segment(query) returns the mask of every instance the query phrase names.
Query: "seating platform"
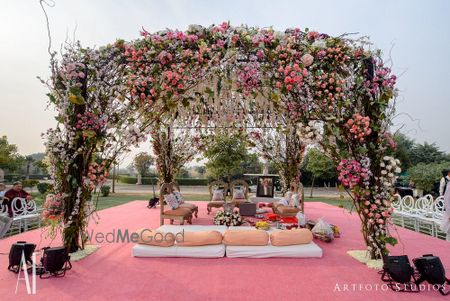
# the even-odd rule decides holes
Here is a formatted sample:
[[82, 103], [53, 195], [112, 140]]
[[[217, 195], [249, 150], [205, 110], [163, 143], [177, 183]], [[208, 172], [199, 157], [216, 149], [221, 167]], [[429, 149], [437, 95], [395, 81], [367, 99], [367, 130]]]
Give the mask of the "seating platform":
[[[178, 257], [201, 258], [219, 258], [225, 256], [231, 258], [271, 258], [275, 257], [292, 258], [321, 258], [323, 254], [322, 250], [316, 243], [312, 242], [307, 244], [284, 246], [273, 246], [270, 244], [263, 246], [226, 246], [222, 244], [199, 246], [179, 246], [176, 244], [170, 247], [164, 247], [141, 244], [137, 244], [132, 247], [132, 256], [137, 257]], [[230, 227], [215, 225], [163, 225], [155, 230], [164, 233], [171, 233], [175, 235], [184, 231], [194, 232], [205, 231], [218, 231], [223, 234], [227, 229], [234, 230], [255, 230], [255, 227]], [[276, 229], [269, 229], [269, 234], [274, 231], [279, 231]]]

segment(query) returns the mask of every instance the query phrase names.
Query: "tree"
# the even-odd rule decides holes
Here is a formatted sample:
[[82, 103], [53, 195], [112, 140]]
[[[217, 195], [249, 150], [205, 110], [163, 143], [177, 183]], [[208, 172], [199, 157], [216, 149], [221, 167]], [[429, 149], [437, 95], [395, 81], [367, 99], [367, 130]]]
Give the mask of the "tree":
[[45, 159], [41, 159], [43, 160], [37, 160], [33, 162], [34, 167], [35, 166], [37, 173], [41, 173], [46, 174], [48, 173], [48, 166]]
[[206, 167], [204, 166], [195, 166], [195, 171], [200, 175], [198, 176], [203, 177], [205, 175], [206, 171]]
[[306, 156], [305, 163], [305, 170], [311, 173], [313, 177], [311, 186], [310, 197], [314, 196], [313, 195], [314, 183], [315, 178], [329, 179], [335, 176], [336, 172], [336, 168], [334, 162], [323, 153], [317, 149], [313, 148], [308, 151]]
[[145, 176], [148, 175], [150, 167], [153, 163], [153, 159], [151, 155], [145, 152], [141, 152], [135, 156], [133, 163], [133, 166], [136, 170], [141, 176]]
[[243, 165], [249, 156], [245, 141], [242, 140], [240, 136], [230, 136], [222, 134], [216, 136], [207, 144], [205, 153], [204, 154], [208, 161], [206, 164], [207, 169], [215, 179], [226, 178], [230, 182], [233, 175], [241, 173], [244, 171]]
[[8, 172], [13, 172], [17, 170], [21, 165], [24, 161], [23, 157], [19, 154], [17, 150], [17, 146], [13, 144], [9, 144], [6, 136], [4, 136], [0, 138], [0, 168], [3, 169], [10, 171]]
[[31, 165], [34, 161], [33, 157], [29, 155], [25, 157], [26, 165], [26, 178], [28, 181], [30, 173], [30, 169]]
[[253, 153], [252, 154], [248, 154], [248, 155], [245, 161], [242, 162], [242, 170], [246, 172], [244, 173], [260, 173], [262, 170], [263, 165], [259, 159], [259, 157], [257, 154]]
[[422, 163], [429, 164], [427, 163], [440, 162], [445, 160], [449, 158], [445, 153], [440, 150], [438, 146], [434, 143], [430, 144], [426, 142], [423, 144], [415, 144], [411, 152], [411, 165], [417, 165], [418, 163]]
[[410, 175], [410, 179], [415, 183], [416, 188], [421, 189], [427, 192], [431, 192], [433, 189], [435, 184], [439, 181], [442, 176], [442, 170], [450, 168], [450, 162], [444, 162], [440, 163], [428, 163], [430, 164], [420, 163], [408, 170]]
[[181, 168], [180, 169], [177, 175], [180, 178], [188, 178], [190, 177], [188, 169], [187, 169], [183, 167]]
[[414, 140], [407, 137], [405, 134], [398, 132], [393, 136], [394, 140], [395, 141], [397, 146], [396, 147], [392, 152], [392, 156], [400, 160], [402, 169], [406, 170], [412, 166], [412, 151], [416, 144]]

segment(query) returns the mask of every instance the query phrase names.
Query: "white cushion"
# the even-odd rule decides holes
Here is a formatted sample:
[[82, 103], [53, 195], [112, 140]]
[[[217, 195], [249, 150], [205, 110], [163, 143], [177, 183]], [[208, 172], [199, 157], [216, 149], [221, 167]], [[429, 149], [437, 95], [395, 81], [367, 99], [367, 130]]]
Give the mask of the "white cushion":
[[171, 207], [173, 210], [178, 208], [179, 206], [179, 201], [174, 194], [168, 194], [164, 196], [164, 200], [166, 201], [167, 205]]
[[220, 200], [224, 200], [223, 190], [219, 189], [215, 190], [214, 189], [212, 199], [213, 201]]
[[241, 189], [235, 189], [233, 193], [233, 199], [245, 199], [245, 194], [243, 190]]
[[286, 198], [281, 198], [279, 201], [279, 203], [285, 206], [289, 206], [289, 200]]
[[300, 205], [300, 195], [298, 194], [293, 194], [290, 200], [289, 205], [295, 207], [299, 207]]
[[177, 199], [179, 203], [180, 204], [184, 203], [183, 197], [182, 196], [180, 192], [178, 191], [174, 191], [173, 193]]

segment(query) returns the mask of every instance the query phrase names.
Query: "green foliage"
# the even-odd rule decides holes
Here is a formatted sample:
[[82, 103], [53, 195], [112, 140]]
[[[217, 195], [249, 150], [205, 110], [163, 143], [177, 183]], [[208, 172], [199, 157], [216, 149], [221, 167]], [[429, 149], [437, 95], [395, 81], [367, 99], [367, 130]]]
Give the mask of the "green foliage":
[[431, 164], [420, 163], [413, 167], [408, 170], [409, 174], [410, 174], [410, 178], [414, 183], [418, 189], [421, 189], [427, 192], [431, 191], [436, 182], [438, 182], [442, 176], [442, 170], [450, 168], [450, 162], [444, 162], [440, 163], [429, 163]]
[[21, 165], [24, 161], [24, 159], [17, 151], [17, 146], [13, 144], [9, 144], [6, 136], [2, 136], [4, 137], [0, 137], [0, 168], [3, 169], [10, 171], [8, 172], [13, 172], [17, 170]]
[[38, 180], [30, 179], [26, 180], [23, 180], [22, 183], [23, 187], [27, 187], [31, 188], [37, 185], [39, 182]]
[[252, 154], [248, 154], [248, 156], [245, 161], [241, 164], [243, 171], [245, 171], [245, 173], [251, 173], [255, 174], [257, 173], [261, 173], [263, 166], [263, 165], [259, 159], [259, 157], [257, 154], [253, 153]]
[[[208, 179], [186, 178], [177, 178], [176, 180], [179, 185], [194, 186], [204, 186], [208, 185]], [[137, 180], [137, 178], [136, 177], [126, 176], [119, 176], [118, 178], [121, 183], [130, 184], [136, 184]], [[152, 183], [156, 185], [158, 181], [158, 177], [142, 177], [142, 184], [145, 185], [151, 185]]]
[[320, 151], [314, 148], [309, 150], [307, 154], [305, 159], [304, 166], [305, 170], [311, 173], [315, 178], [330, 179], [336, 176], [336, 167], [333, 161]]
[[397, 145], [396, 149], [391, 152], [391, 155], [396, 158], [400, 160], [402, 169], [406, 170], [412, 166], [412, 158], [411, 154], [413, 147], [414, 149], [415, 144], [414, 140], [409, 138], [405, 135], [404, 134], [399, 132], [400, 133], [396, 133], [393, 137]]
[[37, 170], [38, 174], [40, 172], [47, 174], [45, 173], [48, 173], [48, 166], [46, 162], [42, 159], [43, 160], [37, 160], [33, 162], [33, 164]]
[[153, 163], [154, 161], [151, 155], [145, 152], [141, 152], [135, 156], [133, 163], [133, 165], [136, 170], [140, 175], [144, 176], [148, 175], [150, 167]]
[[195, 170], [200, 176], [204, 176], [206, 172], [206, 167], [204, 166], [197, 166], [196, 165]]
[[247, 147], [245, 141], [239, 136], [230, 136], [221, 134], [214, 137], [207, 145], [204, 155], [208, 160], [205, 167], [215, 179], [224, 178], [231, 179], [233, 175], [240, 174], [244, 171], [244, 164], [249, 158]]
[[108, 185], [104, 185], [100, 188], [101, 194], [104, 198], [105, 197], [109, 196], [111, 187]]
[[415, 144], [411, 151], [411, 162], [413, 166], [419, 163], [424, 163], [426, 164], [436, 162], [440, 162], [446, 160], [450, 160], [449, 156], [440, 150], [435, 144], [436, 143], [429, 144], [426, 142], [423, 144]]
[[182, 178], [188, 178], [190, 177], [189, 172], [186, 168], [182, 167], [178, 173], [178, 176]]
[[45, 194], [47, 192], [52, 190], [53, 189], [53, 185], [49, 183], [45, 182], [40, 182], [37, 184], [37, 188], [38, 190], [41, 194]]

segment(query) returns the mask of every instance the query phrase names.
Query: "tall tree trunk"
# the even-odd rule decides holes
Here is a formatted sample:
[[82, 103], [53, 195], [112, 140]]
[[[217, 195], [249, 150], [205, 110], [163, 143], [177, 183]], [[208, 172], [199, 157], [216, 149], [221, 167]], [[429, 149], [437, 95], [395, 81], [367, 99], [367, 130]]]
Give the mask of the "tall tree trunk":
[[315, 176], [313, 176], [311, 187], [310, 194], [311, 199], [313, 196], [313, 192], [314, 186]]
[[29, 180], [30, 171], [30, 167], [31, 163], [30, 161], [27, 161], [26, 170], [26, 180]]

